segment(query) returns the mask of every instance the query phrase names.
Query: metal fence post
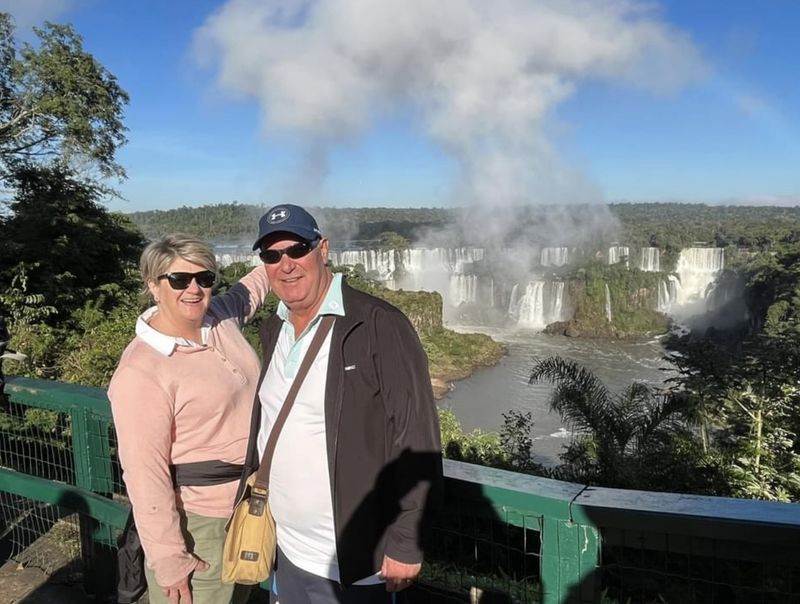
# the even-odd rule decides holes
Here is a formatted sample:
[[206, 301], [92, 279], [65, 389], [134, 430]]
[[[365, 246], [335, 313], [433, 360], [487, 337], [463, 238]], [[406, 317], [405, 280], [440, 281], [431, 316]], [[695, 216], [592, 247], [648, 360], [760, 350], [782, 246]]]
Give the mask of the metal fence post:
[[3, 363], [4, 355], [10, 339], [10, 335], [7, 329], [5, 319], [2, 313], [0, 313], [0, 404], [5, 404], [5, 395], [4, 391], [5, 385], [5, 377], [3, 373]]
[[[108, 421], [92, 415], [89, 409], [82, 407], [73, 407], [70, 412], [72, 428], [73, 449], [76, 486], [111, 498], [113, 487], [113, 481], [109, 437], [109, 426]], [[101, 523], [84, 513], [79, 514], [82, 559], [84, 570], [84, 589], [89, 593], [93, 593], [99, 603], [114, 594], [116, 575], [116, 558], [113, 554], [115, 546], [113, 529], [109, 526]]]
[[546, 516], [542, 518], [541, 533], [541, 564], [542, 598], [543, 604], [575, 604], [592, 603], [598, 601], [597, 587], [594, 574], [599, 564], [600, 541], [598, 532], [595, 527]]

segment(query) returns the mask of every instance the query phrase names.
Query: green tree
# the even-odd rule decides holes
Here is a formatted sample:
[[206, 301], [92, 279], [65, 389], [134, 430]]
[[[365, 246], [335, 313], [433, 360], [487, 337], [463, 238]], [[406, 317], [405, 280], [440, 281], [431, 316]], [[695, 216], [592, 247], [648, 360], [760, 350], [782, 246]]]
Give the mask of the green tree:
[[0, 283], [10, 284], [25, 270], [25, 295], [42, 295], [44, 304], [58, 309], [53, 319], [63, 319], [90, 299], [96, 298], [101, 287], [110, 307], [118, 298], [126, 298], [135, 287], [133, 272], [144, 242], [135, 227], [122, 216], [109, 213], [98, 201], [101, 191], [99, 187], [79, 180], [63, 165], [54, 164], [18, 167], [10, 179], [15, 191], [14, 199], [8, 204], [12, 214], [0, 224]]
[[14, 33], [13, 18], [7, 13], [0, 13], [0, 179], [5, 180], [22, 164], [46, 162], [58, 159], [88, 178], [125, 177], [124, 169], [115, 161], [115, 151], [126, 141], [122, 115], [129, 98], [113, 75], [84, 50], [81, 37], [70, 26], [47, 23], [42, 28], [33, 28], [38, 40], [37, 47], [27, 43], [18, 46]]
[[530, 374], [530, 383], [546, 380], [556, 385], [550, 399], [550, 409], [557, 412], [573, 433], [573, 440], [561, 460], [566, 463], [559, 470], [562, 477], [577, 481], [612, 487], [664, 490], [675, 488], [687, 479], [691, 472], [679, 473], [652, 466], [654, 461], [665, 460], [669, 463], [679, 457], [674, 453], [690, 439], [684, 417], [685, 400], [665, 392], [660, 392], [645, 384], [634, 382], [618, 394], [610, 392], [593, 373], [574, 362], [557, 357], [551, 357], [536, 363]]
[[735, 495], [760, 499], [787, 501], [797, 501], [800, 496], [800, 458], [795, 450], [797, 436], [790, 428], [800, 397], [800, 389], [793, 385], [783, 384], [779, 391], [770, 396], [760, 394], [747, 384], [738, 390], [732, 391], [726, 399], [724, 415], [726, 428], [723, 444], [731, 460], [731, 481]]
[[402, 252], [410, 247], [410, 243], [408, 239], [397, 233], [391, 231], [387, 231], [380, 234], [378, 238], [379, 240], [379, 245], [380, 249], [387, 250], [398, 251]]
[[65, 345], [65, 352], [59, 359], [59, 379], [70, 382], [102, 387], [107, 387], [124, 349], [133, 338], [136, 319], [142, 310], [133, 298], [130, 302], [117, 306], [109, 312], [102, 311], [102, 301], [87, 302], [85, 306], [73, 313], [73, 322], [81, 328], [72, 331]]

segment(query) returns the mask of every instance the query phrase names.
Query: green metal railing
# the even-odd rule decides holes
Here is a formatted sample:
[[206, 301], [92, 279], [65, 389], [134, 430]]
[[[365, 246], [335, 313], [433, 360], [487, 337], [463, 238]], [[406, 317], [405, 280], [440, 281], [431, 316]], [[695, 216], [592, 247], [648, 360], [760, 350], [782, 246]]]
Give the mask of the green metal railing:
[[[87, 591], [103, 598], [114, 591], [116, 541], [127, 520], [129, 510], [115, 453], [115, 440], [109, 403], [104, 391], [100, 389], [22, 378], [7, 378], [5, 399], [0, 410], [0, 531], [10, 543], [12, 555], [25, 556], [24, 549], [58, 522], [72, 522], [77, 525], [84, 582]], [[25, 560], [46, 565], [47, 551], [41, 551], [41, 560]]]
[[[429, 520], [425, 533], [427, 558], [423, 576], [415, 589], [414, 601], [570, 603], [764, 603], [800, 603], [800, 505], [596, 488], [445, 460], [445, 484], [439, 509]], [[0, 410], [0, 536], [12, 543], [13, 557], [35, 548], [34, 539], [66, 519], [76, 519], [80, 537], [80, 561], [88, 590], [101, 596], [113, 589], [115, 541], [126, 521], [129, 510], [116, 453], [116, 444], [108, 401], [103, 390], [52, 382], [10, 377], [6, 386], [7, 399]]]

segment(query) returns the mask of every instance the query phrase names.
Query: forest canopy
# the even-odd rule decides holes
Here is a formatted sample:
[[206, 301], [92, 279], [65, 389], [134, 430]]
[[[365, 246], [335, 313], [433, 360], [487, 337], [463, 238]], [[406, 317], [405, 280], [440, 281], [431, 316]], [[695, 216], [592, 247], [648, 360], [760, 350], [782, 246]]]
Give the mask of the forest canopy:
[[[608, 205], [608, 214], [598, 206], [533, 206], [492, 209], [492, 217], [480, 219], [475, 208], [328, 208], [308, 207], [317, 218], [323, 231], [336, 244], [378, 248], [381, 234], [392, 231], [415, 243], [432, 242], [442, 246], [482, 245], [487, 220], [506, 221], [510, 226], [503, 234], [508, 241], [540, 243], [532, 239], [552, 223], [552, 214], [566, 215], [566, 219], [582, 229], [583, 243], [612, 244], [679, 250], [696, 244], [721, 247], [734, 246], [763, 251], [777, 251], [800, 241], [800, 207], [794, 207], [685, 204], [681, 203], [618, 203]], [[203, 238], [221, 243], [247, 243], [254, 238], [257, 221], [268, 207], [235, 203], [221, 203], [197, 207], [181, 207], [176, 209], [133, 212], [128, 215], [149, 239], [178, 230], [188, 231]], [[553, 245], [571, 245], [576, 237], [575, 233], [565, 230], [557, 234], [547, 233]], [[586, 236], [596, 226], [597, 234]]]

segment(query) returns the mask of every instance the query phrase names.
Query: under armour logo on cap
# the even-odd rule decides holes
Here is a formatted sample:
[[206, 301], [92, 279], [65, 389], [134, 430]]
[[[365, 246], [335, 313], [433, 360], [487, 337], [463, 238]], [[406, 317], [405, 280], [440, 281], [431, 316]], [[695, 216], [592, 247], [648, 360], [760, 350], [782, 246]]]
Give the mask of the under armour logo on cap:
[[291, 234], [310, 242], [320, 239], [321, 235], [316, 221], [312, 215], [302, 207], [292, 204], [284, 203], [271, 207], [259, 220], [259, 234], [253, 247], [254, 250], [258, 249], [264, 239], [277, 233]]
[[289, 210], [285, 208], [281, 208], [273, 211], [269, 214], [268, 219], [268, 223], [274, 224], [282, 222], [288, 219], [290, 215]]

